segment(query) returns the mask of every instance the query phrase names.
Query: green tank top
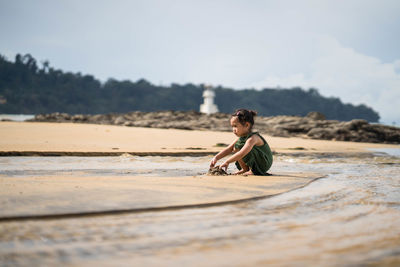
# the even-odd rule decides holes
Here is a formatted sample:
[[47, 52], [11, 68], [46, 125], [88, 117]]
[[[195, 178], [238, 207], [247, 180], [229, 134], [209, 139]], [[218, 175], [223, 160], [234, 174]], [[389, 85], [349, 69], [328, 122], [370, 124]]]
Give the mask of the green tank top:
[[[260, 146], [253, 146], [252, 150], [245, 156], [244, 155], [243, 160], [246, 164], [252, 171], [256, 175], [267, 175], [267, 172], [270, 168], [272, 166], [273, 158], [272, 152], [268, 144], [264, 138], [257, 132], [253, 132], [248, 135], [244, 137], [240, 137], [235, 144], [235, 149], [241, 149], [249, 138], [255, 134], [259, 136], [263, 140], [264, 144]], [[240, 165], [236, 161], [236, 165], [240, 170]]]

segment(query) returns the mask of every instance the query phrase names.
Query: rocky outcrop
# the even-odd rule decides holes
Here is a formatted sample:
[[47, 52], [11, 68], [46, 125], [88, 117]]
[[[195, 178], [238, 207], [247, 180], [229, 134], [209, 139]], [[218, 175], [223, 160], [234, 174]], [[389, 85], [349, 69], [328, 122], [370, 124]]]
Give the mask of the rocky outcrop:
[[[293, 136], [316, 139], [363, 142], [400, 144], [400, 128], [376, 124], [371, 124], [364, 120], [355, 120], [344, 122], [333, 120], [326, 120], [323, 114], [316, 112], [311, 112], [306, 117], [292, 116], [257, 117], [254, 129], [263, 133], [274, 136], [289, 137]], [[133, 127], [172, 128], [176, 129], [195, 130], [232, 131], [229, 122], [230, 114], [218, 113], [208, 115], [193, 111], [171, 111], [149, 112], [136, 112], [123, 114], [73, 115], [62, 113], [43, 114], [37, 115], [31, 121], [54, 122], [68, 122], [117, 125]]]

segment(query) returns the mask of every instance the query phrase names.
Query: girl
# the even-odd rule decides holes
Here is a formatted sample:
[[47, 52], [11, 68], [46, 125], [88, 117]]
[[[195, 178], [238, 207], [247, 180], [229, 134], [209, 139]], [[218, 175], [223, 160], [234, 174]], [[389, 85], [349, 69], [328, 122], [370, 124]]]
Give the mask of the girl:
[[266, 175], [272, 164], [273, 158], [271, 150], [268, 144], [262, 136], [257, 132], [252, 132], [252, 128], [254, 124], [254, 117], [257, 113], [254, 111], [243, 109], [238, 109], [231, 116], [230, 122], [233, 132], [238, 138], [230, 145], [215, 156], [210, 163], [210, 167], [214, 167], [217, 161], [234, 152], [235, 154], [229, 157], [219, 168], [227, 170], [230, 163], [234, 162], [239, 170], [233, 174], [254, 175]]

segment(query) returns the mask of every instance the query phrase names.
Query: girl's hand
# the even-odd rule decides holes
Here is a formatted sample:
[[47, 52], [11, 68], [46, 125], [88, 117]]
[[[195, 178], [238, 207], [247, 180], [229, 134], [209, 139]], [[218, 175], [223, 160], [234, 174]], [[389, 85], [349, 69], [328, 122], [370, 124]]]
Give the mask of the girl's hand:
[[213, 158], [210, 164], [210, 167], [214, 167], [217, 162], [218, 161], [216, 157], [213, 157]]
[[220, 169], [225, 169], [226, 172], [229, 165], [229, 163], [225, 161], [222, 165], [219, 166]]

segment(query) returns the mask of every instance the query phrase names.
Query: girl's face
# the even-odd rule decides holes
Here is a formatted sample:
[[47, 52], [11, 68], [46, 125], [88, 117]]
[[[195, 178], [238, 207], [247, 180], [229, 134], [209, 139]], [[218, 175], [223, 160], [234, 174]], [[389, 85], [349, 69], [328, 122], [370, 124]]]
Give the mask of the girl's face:
[[239, 122], [238, 117], [235, 116], [230, 119], [230, 123], [232, 128], [233, 133], [237, 136], [240, 137], [246, 136], [249, 132], [250, 128], [250, 124], [251, 123], [247, 122], [243, 125]]

